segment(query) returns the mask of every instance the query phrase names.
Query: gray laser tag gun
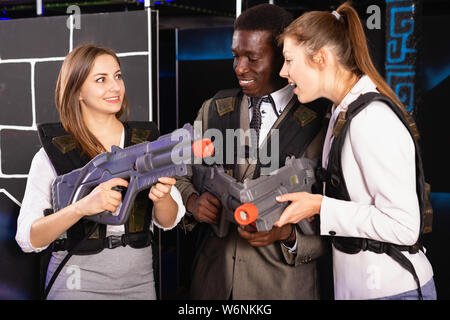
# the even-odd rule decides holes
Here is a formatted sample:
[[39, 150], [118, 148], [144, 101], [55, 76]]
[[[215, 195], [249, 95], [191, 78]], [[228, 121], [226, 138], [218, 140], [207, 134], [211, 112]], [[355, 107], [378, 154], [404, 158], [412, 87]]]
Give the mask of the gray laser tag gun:
[[130, 182], [122, 201], [121, 207], [114, 213], [107, 211], [84, 218], [104, 224], [119, 225], [124, 224], [128, 218], [137, 194], [157, 182], [159, 177], [183, 176], [192, 173], [191, 168], [195, 156], [200, 158], [212, 155], [214, 149], [211, 141], [206, 139], [193, 142], [194, 133], [191, 125], [187, 124], [171, 133], [161, 136], [157, 140], [150, 142], [145, 142], [124, 148], [113, 146], [110, 152], [105, 152], [95, 157], [83, 167], [66, 174], [57, 177], [52, 186], [53, 205], [54, 213], [86, 196], [98, 185], [113, 178], [122, 178]]
[[199, 165], [194, 165], [192, 168], [192, 183], [197, 191], [201, 194], [205, 192], [209, 192], [219, 199], [222, 205], [222, 209], [218, 225], [211, 224], [211, 226], [216, 235], [221, 238], [227, 235], [230, 223], [236, 223], [234, 216], [234, 212], [241, 204], [239, 191], [241, 188], [242, 183], [240, 184], [236, 179], [225, 173], [222, 166], [215, 165], [211, 166]]
[[[288, 202], [281, 203], [276, 200], [276, 196], [288, 193], [304, 191], [310, 192], [315, 180], [314, 169], [317, 162], [306, 158], [287, 157], [284, 166], [268, 175], [263, 175], [256, 179], [247, 179], [242, 183], [231, 177], [224, 172], [223, 168], [216, 165], [210, 167], [195, 165], [193, 169], [193, 184], [200, 193], [207, 191], [214, 195], [221, 201], [223, 208], [218, 225], [211, 226], [218, 237], [223, 237], [227, 234], [230, 223], [244, 225], [253, 224], [258, 231], [267, 231], [272, 229], [273, 223], [277, 221], [284, 210], [289, 204]], [[313, 235], [314, 231], [308, 220], [304, 219], [297, 223], [305, 235]]]
[[[297, 192], [311, 192], [313, 184], [315, 183], [315, 171], [316, 161], [305, 158], [301, 158], [287, 157], [284, 166], [274, 171], [268, 175], [263, 175], [256, 179], [247, 179], [243, 182], [244, 187], [241, 191], [241, 195], [240, 199], [243, 204], [235, 210], [234, 217], [237, 223], [241, 225], [246, 225], [254, 223], [258, 231], [262, 231], [271, 230], [274, 224], [279, 218], [284, 210], [291, 202], [277, 202], [276, 197], [283, 194]], [[311, 225], [306, 218], [298, 222], [299, 227], [305, 235], [313, 235], [314, 231]]]

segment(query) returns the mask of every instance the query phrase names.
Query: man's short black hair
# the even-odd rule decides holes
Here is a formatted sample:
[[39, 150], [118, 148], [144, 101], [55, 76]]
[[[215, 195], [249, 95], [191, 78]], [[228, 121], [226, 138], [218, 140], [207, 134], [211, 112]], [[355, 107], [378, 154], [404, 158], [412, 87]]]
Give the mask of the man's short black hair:
[[272, 32], [274, 43], [276, 37], [283, 32], [284, 29], [292, 22], [293, 18], [291, 14], [283, 8], [279, 7], [280, 6], [265, 3], [251, 7], [243, 12], [235, 21], [234, 26], [234, 30], [244, 30], [253, 31], [260, 30]]

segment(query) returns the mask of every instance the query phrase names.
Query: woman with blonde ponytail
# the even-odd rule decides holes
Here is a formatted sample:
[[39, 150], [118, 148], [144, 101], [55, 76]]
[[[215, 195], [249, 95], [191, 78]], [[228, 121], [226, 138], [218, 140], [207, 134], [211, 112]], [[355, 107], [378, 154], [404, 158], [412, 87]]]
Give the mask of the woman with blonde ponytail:
[[315, 11], [306, 13], [291, 23], [278, 39], [282, 43], [285, 62], [280, 75], [288, 79], [300, 102], [307, 103], [323, 96], [334, 103], [322, 155], [322, 161], [317, 178], [324, 183], [324, 195], [303, 192], [282, 195], [276, 198], [279, 202], [292, 201], [275, 224], [278, 228], [287, 223], [293, 223], [319, 215], [321, 235], [330, 237], [332, 244], [334, 284], [335, 299], [436, 299], [432, 267], [420, 242], [423, 226], [424, 191], [423, 169], [416, 139], [418, 135], [415, 127], [398, 98], [374, 67], [369, 54], [363, 29], [357, 13], [347, 2], [333, 12]]

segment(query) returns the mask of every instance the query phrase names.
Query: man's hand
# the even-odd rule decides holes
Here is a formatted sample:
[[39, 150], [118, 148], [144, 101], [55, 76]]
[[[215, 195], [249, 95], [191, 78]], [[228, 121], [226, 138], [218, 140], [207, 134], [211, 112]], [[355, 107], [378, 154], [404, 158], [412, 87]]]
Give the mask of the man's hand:
[[186, 209], [193, 214], [196, 221], [201, 222], [205, 222], [211, 224], [218, 224], [220, 214], [222, 207], [220, 200], [210, 193], [206, 192], [199, 196], [196, 194], [192, 194], [189, 198], [186, 205]]
[[238, 230], [239, 234], [242, 238], [248, 240], [249, 244], [255, 247], [264, 246], [270, 245], [276, 241], [283, 241], [288, 239], [294, 226], [290, 224], [288, 224], [281, 227], [274, 227], [269, 231], [264, 231], [258, 232], [255, 227], [250, 225], [244, 226], [238, 226]]

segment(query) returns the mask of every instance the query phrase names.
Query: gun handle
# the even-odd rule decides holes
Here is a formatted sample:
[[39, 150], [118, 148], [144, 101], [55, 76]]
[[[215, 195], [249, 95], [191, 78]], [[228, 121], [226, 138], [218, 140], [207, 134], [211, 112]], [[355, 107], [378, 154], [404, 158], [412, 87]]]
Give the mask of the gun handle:
[[223, 211], [225, 211], [224, 208], [220, 214], [220, 218], [219, 223], [218, 225], [211, 224], [211, 226], [214, 232], [218, 238], [222, 238], [226, 236], [228, 232], [230, 224], [230, 223], [226, 218], [226, 212]]
[[[122, 204], [118, 215], [116, 216], [112, 215], [110, 211], [105, 211], [95, 215], [85, 217], [86, 219], [94, 221], [103, 224], [116, 225], [120, 225], [125, 224], [128, 219], [130, 213], [133, 206], [136, 195], [138, 191], [138, 186], [137, 179], [133, 176], [131, 176], [127, 191], [122, 199]], [[117, 186], [111, 188], [117, 191], [122, 191], [124, 188]]]

